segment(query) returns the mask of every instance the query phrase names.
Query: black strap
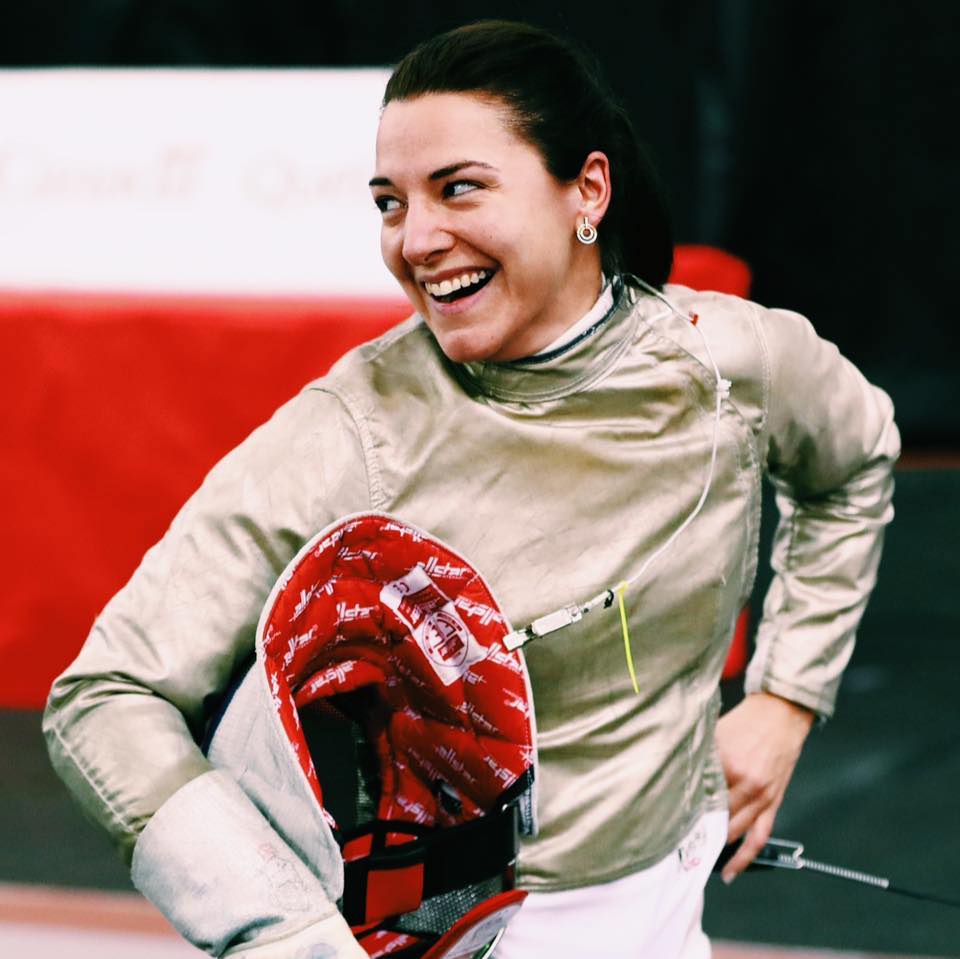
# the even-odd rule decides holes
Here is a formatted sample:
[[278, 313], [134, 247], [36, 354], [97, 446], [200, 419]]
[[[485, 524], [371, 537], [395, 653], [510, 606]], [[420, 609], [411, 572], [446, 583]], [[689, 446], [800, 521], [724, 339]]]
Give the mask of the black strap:
[[[344, 846], [369, 834], [373, 839], [370, 854], [345, 863], [345, 884], [341, 910], [349, 925], [365, 924], [409, 909], [390, 910], [389, 903], [367, 903], [370, 873], [387, 873], [422, 866], [422, 890], [420, 900], [467, 887], [503, 875], [516, 859], [518, 850], [518, 810], [514, 803], [474, 821], [448, 828], [432, 828], [404, 822], [376, 820], [343, 836]], [[396, 845], [386, 845], [389, 834], [414, 836], [412, 840]]]

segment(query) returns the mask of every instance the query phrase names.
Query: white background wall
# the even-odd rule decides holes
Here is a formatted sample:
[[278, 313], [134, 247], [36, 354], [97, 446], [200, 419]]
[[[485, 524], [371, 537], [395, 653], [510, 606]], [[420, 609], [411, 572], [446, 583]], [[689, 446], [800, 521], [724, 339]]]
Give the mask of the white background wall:
[[387, 71], [378, 69], [336, 70], [57, 70], [0, 71], [0, 288], [282, 294], [397, 295], [399, 291], [380, 261], [378, 242], [379, 218], [366, 185], [373, 172], [375, 133]]

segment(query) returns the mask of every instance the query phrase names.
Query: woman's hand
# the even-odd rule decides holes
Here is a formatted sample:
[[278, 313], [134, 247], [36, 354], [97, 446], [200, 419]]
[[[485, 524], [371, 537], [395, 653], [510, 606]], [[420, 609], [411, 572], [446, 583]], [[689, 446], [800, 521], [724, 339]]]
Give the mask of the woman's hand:
[[729, 790], [730, 815], [728, 843], [745, 836], [743, 843], [722, 871], [723, 882], [729, 883], [752, 862], [770, 837], [774, 821], [814, 717], [809, 710], [772, 694], [761, 692], [751, 694], [718, 721], [716, 739]]

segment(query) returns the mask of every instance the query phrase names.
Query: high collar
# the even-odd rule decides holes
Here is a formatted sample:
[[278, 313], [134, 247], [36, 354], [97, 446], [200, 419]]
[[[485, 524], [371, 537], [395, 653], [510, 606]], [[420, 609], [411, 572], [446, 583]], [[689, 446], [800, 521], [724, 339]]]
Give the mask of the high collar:
[[617, 361], [633, 340], [639, 320], [639, 312], [634, 307], [643, 293], [618, 276], [613, 279], [613, 303], [609, 311], [594, 324], [570, 342], [555, 350], [516, 361], [501, 363], [482, 361], [452, 365], [455, 374], [468, 389], [499, 401], [508, 402], [534, 402], [557, 399], [583, 390], [603, 376]]

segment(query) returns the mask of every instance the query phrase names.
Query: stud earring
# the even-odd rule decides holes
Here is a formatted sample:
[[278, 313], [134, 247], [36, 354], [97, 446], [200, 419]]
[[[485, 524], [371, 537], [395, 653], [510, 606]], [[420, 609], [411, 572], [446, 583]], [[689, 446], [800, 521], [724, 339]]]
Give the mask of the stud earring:
[[577, 226], [576, 233], [577, 238], [583, 245], [591, 245], [596, 242], [598, 236], [598, 232], [596, 228], [590, 224], [588, 219], [585, 215], [581, 224]]

